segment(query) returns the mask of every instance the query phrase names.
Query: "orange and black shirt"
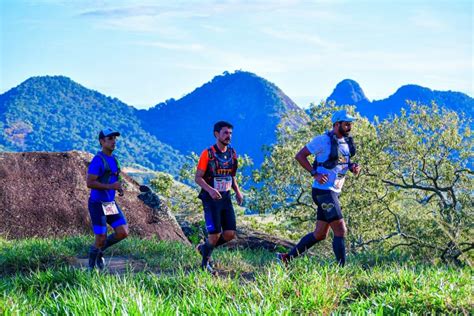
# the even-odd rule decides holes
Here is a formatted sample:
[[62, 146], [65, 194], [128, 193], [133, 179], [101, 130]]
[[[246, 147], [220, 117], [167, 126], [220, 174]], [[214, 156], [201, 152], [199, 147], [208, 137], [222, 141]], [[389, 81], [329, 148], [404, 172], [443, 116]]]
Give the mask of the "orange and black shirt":
[[237, 160], [237, 155], [235, 151], [232, 147], [228, 146], [226, 152], [221, 152], [216, 144], [202, 151], [198, 164], [197, 169], [205, 172], [203, 177], [207, 184], [214, 188], [214, 179], [217, 178], [235, 177], [238, 165]]

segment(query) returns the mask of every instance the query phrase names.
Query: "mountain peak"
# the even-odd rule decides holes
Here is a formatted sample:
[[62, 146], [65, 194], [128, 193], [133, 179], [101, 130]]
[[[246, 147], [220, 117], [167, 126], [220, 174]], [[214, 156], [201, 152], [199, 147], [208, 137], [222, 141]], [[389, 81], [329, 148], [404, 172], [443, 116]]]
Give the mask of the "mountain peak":
[[356, 81], [349, 79], [345, 79], [338, 83], [336, 87], [332, 93], [327, 99], [327, 101], [334, 100], [338, 105], [351, 104], [356, 104], [362, 102], [370, 102], [369, 100], [360, 86]]
[[47, 75], [45, 76], [34, 76], [29, 78], [20, 84], [19, 86], [24, 86], [42, 84], [58, 84], [62, 85], [67, 84], [69, 85], [74, 84], [78, 84], [68, 77], [61, 75], [57, 75], [51, 76]]
[[[176, 148], [184, 153], [198, 152], [215, 141], [212, 132], [212, 127], [215, 122], [222, 120], [231, 122], [235, 127], [233, 144], [238, 150], [239, 154], [248, 154], [258, 166], [263, 160], [262, 145], [269, 145], [274, 143], [276, 139], [276, 132], [280, 123], [287, 123], [285, 114], [301, 111], [293, 101], [287, 96], [276, 85], [253, 73], [239, 70], [232, 73], [224, 72], [180, 99], [162, 103], [148, 110], [140, 110], [139, 115], [145, 128], [153, 135]], [[297, 125], [301, 123], [296, 117], [294, 121], [287, 121], [290, 126]], [[179, 131], [170, 133], [178, 127]]]

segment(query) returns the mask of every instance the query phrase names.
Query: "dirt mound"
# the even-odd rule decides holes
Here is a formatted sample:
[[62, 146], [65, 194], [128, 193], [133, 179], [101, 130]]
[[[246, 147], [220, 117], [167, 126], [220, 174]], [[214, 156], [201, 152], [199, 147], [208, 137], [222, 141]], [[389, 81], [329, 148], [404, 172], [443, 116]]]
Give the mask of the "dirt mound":
[[[86, 177], [88, 164], [93, 156], [83, 152], [72, 151], [59, 153], [44, 152], [0, 153], [0, 236], [11, 238], [62, 236], [80, 234], [91, 234], [91, 225], [87, 205], [89, 190], [86, 186]], [[131, 178], [124, 174], [125, 187], [125, 195], [116, 199], [128, 220], [131, 234], [142, 237], [148, 237], [155, 236], [159, 239], [176, 240], [189, 243], [174, 217], [165, 206], [160, 209], [149, 207], [137, 196], [145, 194], [139, 192], [139, 185]]]

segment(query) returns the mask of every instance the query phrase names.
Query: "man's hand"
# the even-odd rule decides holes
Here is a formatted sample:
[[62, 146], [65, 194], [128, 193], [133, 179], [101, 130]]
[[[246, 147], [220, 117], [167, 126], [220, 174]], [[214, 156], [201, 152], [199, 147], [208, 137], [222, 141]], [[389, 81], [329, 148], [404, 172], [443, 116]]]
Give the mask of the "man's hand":
[[328, 176], [327, 174], [317, 173], [318, 174], [314, 175], [314, 179], [320, 184], [325, 184], [328, 180]]
[[236, 200], [238, 205], [241, 206], [243, 203], [244, 198], [241, 192], [239, 191], [240, 192], [236, 192]]
[[121, 182], [117, 181], [118, 182], [115, 182], [109, 185], [111, 187], [108, 189], [115, 190], [121, 190], [122, 188]]
[[212, 188], [208, 191], [208, 192], [212, 199], [214, 200], [218, 200], [222, 198], [221, 194], [216, 189]]
[[353, 163], [351, 166], [351, 172], [355, 175], [357, 176], [360, 172], [361, 171], [361, 167], [356, 163]]

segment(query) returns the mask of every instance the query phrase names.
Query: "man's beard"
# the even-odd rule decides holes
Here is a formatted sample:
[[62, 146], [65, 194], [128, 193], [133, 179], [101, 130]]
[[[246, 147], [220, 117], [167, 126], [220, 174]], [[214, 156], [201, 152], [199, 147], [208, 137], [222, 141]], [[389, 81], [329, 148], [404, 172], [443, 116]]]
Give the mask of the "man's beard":
[[350, 130], [346, 131], [343, 129], [341, 125], [339, 125], [339, 132], [342, 136], [347, 137], [349, 136], [350, 132]]

